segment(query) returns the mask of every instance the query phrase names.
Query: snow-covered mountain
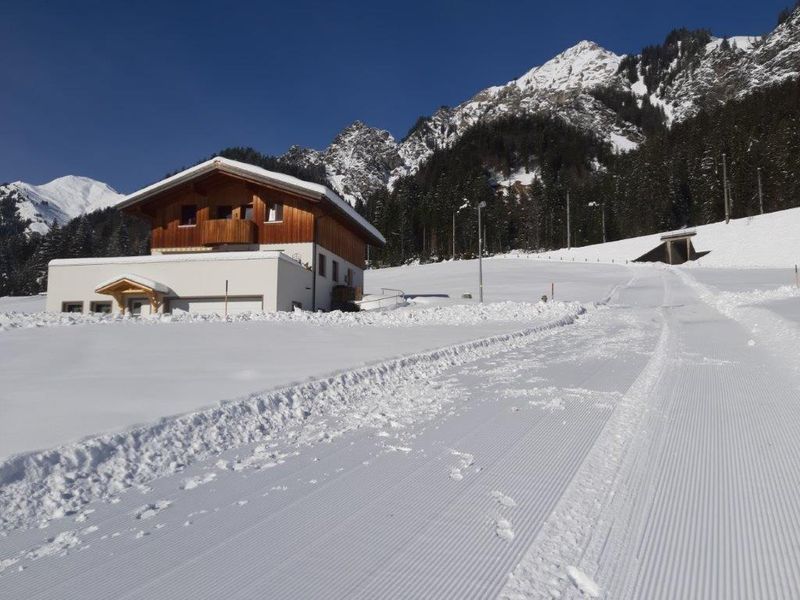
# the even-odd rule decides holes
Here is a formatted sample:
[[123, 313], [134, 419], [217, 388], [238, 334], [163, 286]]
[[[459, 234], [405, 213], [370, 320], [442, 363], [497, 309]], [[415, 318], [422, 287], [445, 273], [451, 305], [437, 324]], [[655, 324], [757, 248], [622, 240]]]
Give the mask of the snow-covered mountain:
[[29, 228], [33, 232], [46, 233], [54, 223], [61, 225], [80, 215], [115, 205], [125, 197], [106, 184], [86, 177], [68, 175], [41, 185], [34, 185], [19, 181], [0, 186], [0, 197], [9, 195], [15, 198], [17, 205], [17, 211], [20, 217], [31, 221]]
[[620, 56], [589, 41], [582, 41], [520, 77], [505, 84], [486, 88], [456, 107], [444, 107], [417, 123], [403, 141], [397, 142], [388, 131], [372, 128], [358, 121], [344, 129], [327, 149], [320, 151], [293, 146], [282, 158], [289, 163], [322, 165], [335, 189], [351, 202], [364, 199], [381, 186], [390, 185], [398, 178], [414, 172], [438, 149], [449, 147], [474, 125], [503, 117], [540, 113], [554, 116], [606, 139], [618, 152], [633, 149], [644, 140], [644, 133], [638, 126], [628, 121], [592, 93], [601, 88], [633, 96], [641, 106], [646, 96], [650, 104], [663, 109], [668, 124], [685, 120], [700, 111], [744, 95], [758, 88], [798, 76], [800, 72], [800, 9], [766, 37], [740, 36], [724, 39], [711, 37], [708, 33], [678, 30], [661, 45], [645, 49], [641, 55]]

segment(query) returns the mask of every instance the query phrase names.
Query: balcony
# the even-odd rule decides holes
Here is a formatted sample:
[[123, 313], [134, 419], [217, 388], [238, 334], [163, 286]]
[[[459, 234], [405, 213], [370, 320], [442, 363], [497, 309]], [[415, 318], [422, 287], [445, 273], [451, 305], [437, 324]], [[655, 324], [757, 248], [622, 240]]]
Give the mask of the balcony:
[[199, 222], [197, 226], [199, 232], [200, 244], [206, 246], [211, 246], [225, 244], [252, 244], [258, 242], [258, 228], [255, 222], [249, 220], [237, 219], [214, 219]]

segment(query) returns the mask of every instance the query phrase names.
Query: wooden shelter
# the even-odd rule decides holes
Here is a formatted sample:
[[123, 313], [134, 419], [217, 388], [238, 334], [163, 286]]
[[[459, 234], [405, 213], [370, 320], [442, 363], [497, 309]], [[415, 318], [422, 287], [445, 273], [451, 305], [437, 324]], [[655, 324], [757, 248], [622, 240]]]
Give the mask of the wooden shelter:
[[663, 262], [670, 265], [681, 264], [691, 260], [695, 260], [709, 252], [697, 252], [694, 248], [690, 239], [696, 235], [696, 230], [683, 230], [676, 232], [668, 233], [661, 236], [661, 244], [638, 258], [634, 259], [634, 262]]

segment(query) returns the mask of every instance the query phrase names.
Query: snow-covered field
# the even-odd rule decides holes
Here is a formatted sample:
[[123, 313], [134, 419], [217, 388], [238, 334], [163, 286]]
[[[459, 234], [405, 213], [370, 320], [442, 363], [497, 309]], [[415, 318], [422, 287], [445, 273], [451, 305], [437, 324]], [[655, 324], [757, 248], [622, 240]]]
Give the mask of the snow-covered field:
[[[785, 280], [793, 279], [794, 266], [800, 262], [800, 207], [767, 214], [733, 220], [728, 224], [721, 222], [695, 227], [696, 236], [692, 238], [693, 247], [699, 252], [710, 252], [688, 266], [695, 268], [713, 267], [726, 268], [769, 267], [786, 270]], [[511, 256], [563, 262], [579, 262], [624, 263], [635, 259], [661, 244], [660, 234], [644, 236], [611, 242], [536, 254], [512, 253]]]
[[[354, 314], [251, 316], [232, 322], [190, 317], [169, 320], [59, 319], [9, 314], [0, 336], [0, 570], [0, 596], [12, 598], [287, 598], [418, 597], [795, 598], [800, 596], [800, 495], [800, 354], [800, 294], [785, 269], [693, 268], [500, 258], [484, 260], [486, 307], [460, 297], [478, 292], [475, 260], [368, 272], [367, 292], [390, 286], [416, 296], [409, 306], [392, 311]], [[35, 302], [2, 298], [0, 311]], [[554, 282], [556, 302], [538, 303]]]

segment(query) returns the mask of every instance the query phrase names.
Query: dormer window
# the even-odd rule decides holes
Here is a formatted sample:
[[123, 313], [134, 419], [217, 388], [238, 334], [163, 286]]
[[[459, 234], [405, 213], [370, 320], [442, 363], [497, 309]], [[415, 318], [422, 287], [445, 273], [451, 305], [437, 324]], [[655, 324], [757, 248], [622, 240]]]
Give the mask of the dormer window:
[[252, 220], [253, 214], [253, 201], [248, 204], [244, 205], [240, 207], [240, 219], [248, 220]]
[[197, 221], [197, 205], [182, 205], [181, 207], [180, 226], [192, 226], [196, 225]]
[[267, 222], [279, 222], [283, 221], [283, 203], [268, 203]]

